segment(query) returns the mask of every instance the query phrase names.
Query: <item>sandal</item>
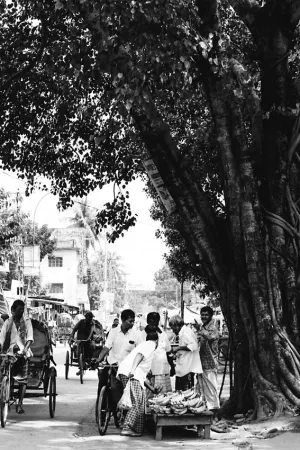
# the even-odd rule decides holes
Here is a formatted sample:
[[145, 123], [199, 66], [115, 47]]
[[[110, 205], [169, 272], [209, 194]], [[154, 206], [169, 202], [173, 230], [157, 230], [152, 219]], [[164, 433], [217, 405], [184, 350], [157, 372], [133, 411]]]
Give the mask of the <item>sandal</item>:
[[25, 412], [25, 411], [22, 406], [21, 404], [17, 404], [16, 407], [16, 412], [19, 414], [24, 414]]

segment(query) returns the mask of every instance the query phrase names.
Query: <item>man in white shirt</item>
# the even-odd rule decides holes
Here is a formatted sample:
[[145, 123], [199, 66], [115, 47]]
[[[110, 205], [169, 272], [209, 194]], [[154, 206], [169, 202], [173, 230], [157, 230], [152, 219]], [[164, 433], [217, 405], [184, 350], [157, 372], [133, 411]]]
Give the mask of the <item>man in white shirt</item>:
[[[12, 317], [5, 321], [0, 334], [0, 351], [13, 356], [17, 353], [19, 356], [12, 368], [12, 374], [19, 384], [19, 401], [16, 407], [16, 412], [22, 414], [25, 412], [23, 408], [23, 401], [26, 389], [28, 374], [28, 359], [32, 354], [30, 347], [33, 342], [33, 332], [31, 320], [24, 317], [24, 302], [21, 300], [15, 300], [11, 308], [12, 313]], [[6, 363], [5, 357], [2, 362], [0, 371], [2, 372], [2, 365]]]
[[[133, 328], [135, 320], [135, 313], [130, 309], [122, 310], [121, 317], [121, 324], [114, 328], [110, 331], [104, 346], [98, 358], [98, 363], [102, 362], [107, 355], [108, 364], [116, 366], [116, 369], [112, 371], [111, 383], [112, 389], [112, 408], [114, 411], [123, 393], [123, 387], [121, 382], [115, 378], [118, 366], [133, 349], [137, 346], [140, 341], [140, 337], [138, 331]], [[98, 394], [103, 386], [107, 384], [108, 368], [104, 367], [103, 369], [98, 371]]]
[[194, 385], [194, 375], [203, 373], [199, 352], [197, 338], [193, 330], [185, 325], [183, 319], [179, 316], [174, 316], [170, 319], [169, 324], [172, 330], [179, 339], [179, 344], [177, 348], [172, 351], [176, 354], [176, 382], [175, 386], [176, 390], [186, 390], [190, 388]]
[[124, 390], [128, 382], [130, 385], [130, 393], [132, 401], [132, 407], [128, 410], [121, 435], [138, 437], [142, 435], [143, 431], [145, 406], [145, 396], [144, 391], [146, 387], [154, 393], [159, 392], [159, 388], [154, 388], [147, 380], [147, 375], [151, 368], [154, 353], [158, 344], [158, 336], [156, 332], [151, 332], [147, 334], [146, 341], [141, 343], [120, 363], [117, 376], [121, 380]]

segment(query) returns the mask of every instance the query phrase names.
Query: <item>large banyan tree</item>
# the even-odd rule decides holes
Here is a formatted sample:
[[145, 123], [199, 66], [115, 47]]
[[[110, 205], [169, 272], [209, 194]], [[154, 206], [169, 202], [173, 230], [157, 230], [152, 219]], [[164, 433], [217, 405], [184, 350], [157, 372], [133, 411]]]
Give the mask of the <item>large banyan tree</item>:
[[241, 410], [253, 403], [257, 417], [281, 412], [300, 405], [300, 309], [299, 305], [300, 279], [299, 263], [300, 241], [300, 156], [299, 83], [298, 72], [299, 50], [298, 43], [300, 0], [91, 0], [24, 1], [1, 2], [0, 72], [0, 155], [4, 168], [13, 169], [33, 183], [36, 174], [51, 178], [53, 192], [60, 194], [62, 205], [69, 206], [71, 196], [85, 195], [89, 190], [113, 181], [118, 187], [115, 199], [98, 216], [100, 228], [109, 222], [115, 227], [113, 239], [134, 223], [127, 199], [126, 184], [147, 169], [158, 191], [169, 223], [180, 232], [192, 261], [198, 265], [211, 290], [219, 293], [221, 306], [231, 333], [235, 362], [235, 381], [230, 403]]

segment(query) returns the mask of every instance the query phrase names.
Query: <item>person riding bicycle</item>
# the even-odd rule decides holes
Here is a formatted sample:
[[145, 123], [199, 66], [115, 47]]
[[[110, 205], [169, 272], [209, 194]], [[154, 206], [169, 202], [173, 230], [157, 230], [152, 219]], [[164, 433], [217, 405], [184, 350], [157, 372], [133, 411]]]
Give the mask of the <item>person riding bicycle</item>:
[[[96, 344], [99, 344], [103, 339], [103, 329], [101, 324], [92, 319], [95, 317], [91, 311], [85, 311], [85, 319], [80, 320], [74, 327], [71, 333], [69, 340], [69, 344], [73, 343], [75, 334], [77, 331], [77, 340], [82, 340], [87, 342], [83, 342], [84, 350], [85, 364], [93, 358], [97, 358], [99, 354], [99, 348], [96, 347]], [[75, 374], [80, 376], [80, 370]]]
[[[121, 314], [121, 324], [116, 327], [111, 329], [104, 346], [97, 361], [98, 364], [102, 362], [107, 355], [107, 364], [115, 366], [115, 370], [112, 373], [111, 377], [112, 399], [112, 408], [114, 411], [123, 393], [123, 387], [121, 382], [116, 378], [116, 374], [118, 366], [133, 349], [140, 343], [141, 339], [138, 331], [133, 328], [135, 320], [135, 313], [130, 309], [124, 309]], [[103, 370], [98, 371], [98, 394], [102, 387], [107, 384], [108, 372], [108, 367], [104, 367]]]
[[[12, 370], [12, 375], [19, 384], [19, 400], [16, 406], [16, 412], [20, 414], [24, 414], [23, 401], [25, 395], [28, 375], [28, 360], [32, 355], [30, 347], [33, 342], [33, 330], [31, 320], [24, 317], [24, 302], [21, 300], [15, 300], [11, 308], [12, 317], [5, 321], [0, 336], [0, 350], [11, 357], [16, 356], [16, 360], [13, 365]], [[2, 371], [8, 359], [4, 358], [1, 364], [0, 371], [2, 377]]]

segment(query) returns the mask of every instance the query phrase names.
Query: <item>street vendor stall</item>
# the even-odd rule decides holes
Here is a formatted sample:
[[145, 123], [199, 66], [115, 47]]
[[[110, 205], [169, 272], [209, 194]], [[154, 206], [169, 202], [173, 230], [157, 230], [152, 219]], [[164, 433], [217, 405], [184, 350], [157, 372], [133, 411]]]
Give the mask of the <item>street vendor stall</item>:
[[161, 394], [148, 400], [147, 413], [151, 415], [156, 428], [156, 440], [162, 440], [162, 428], [168, 426], [197, 426], [198, 437], [204, 428], [204, 439], [210, 439], [210, 429], [213, 418], [213, 413], [207, 410], [207, 407], [200, 394], [196, 393], [193, 388], [186, 391], [179, 391], [169, 392], [165, 395]]

